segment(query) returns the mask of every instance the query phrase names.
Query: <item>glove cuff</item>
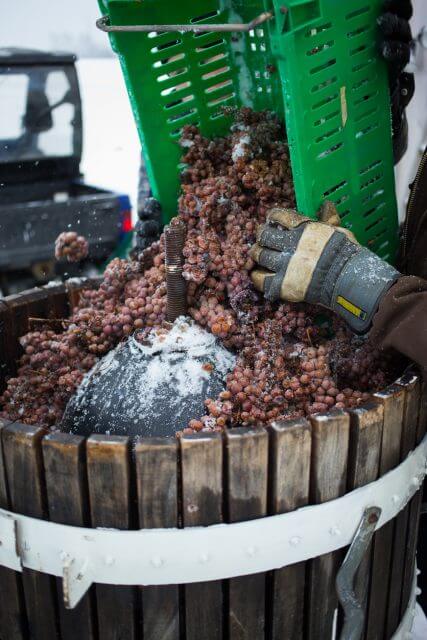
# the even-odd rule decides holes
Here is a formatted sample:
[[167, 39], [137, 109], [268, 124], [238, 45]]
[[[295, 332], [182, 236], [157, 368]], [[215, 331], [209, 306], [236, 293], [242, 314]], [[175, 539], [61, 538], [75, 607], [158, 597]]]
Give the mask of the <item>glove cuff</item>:
[[382, 297], [401, 275], [397, 270], [365, 248], [361, 248], [357, 253], [350, 258], [336, 280], [330, 304], [330, 308], [343, 318], [354, 332], [361, 334], [366, 333], [369, 329]]

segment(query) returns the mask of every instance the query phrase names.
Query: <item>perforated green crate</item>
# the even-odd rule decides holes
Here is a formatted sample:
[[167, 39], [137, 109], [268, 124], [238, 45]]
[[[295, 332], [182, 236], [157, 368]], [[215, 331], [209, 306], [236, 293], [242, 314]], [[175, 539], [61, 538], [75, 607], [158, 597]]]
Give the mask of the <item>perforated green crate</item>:
[[[157, 25], [146, 32], [110, 32], [112, 44], [120, 59], [143, 147], [147, 169], [153, 193], [161, 201], [166, 221], [176, 213], [182, 150], [177, 144], [182, 126], [189, 123], [197, 124], [204, 135], [217, 136], [227, 133], [230, 122], [220, 109], [224, 106], [249, 106], [256, 110], [271, 109], [286, 121], [298, 209], [313, 217], [324, 199], [335, 201], [345, 225], [353, 230], [359, 241], [393, 263], [398, 243], [398, 225], [394, 183], [389, 96], [385, 63], [378, 57], [376, 19], [383, 0], [226, 0], [100, 0], [104, 28], [134, 25]], [[197, 26], [222, 23], [248, 23], [263, 12], [272, 12], [271, 17], [249, 31], [203, 32], [166, 31], [159, 25], [176, 24]]]

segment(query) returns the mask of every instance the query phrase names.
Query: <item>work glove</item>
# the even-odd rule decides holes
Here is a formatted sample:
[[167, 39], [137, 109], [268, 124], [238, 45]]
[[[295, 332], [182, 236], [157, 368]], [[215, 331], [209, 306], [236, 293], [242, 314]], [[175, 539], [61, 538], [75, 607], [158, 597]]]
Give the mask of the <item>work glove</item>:
[[411, 0], [385, 0], [383, 10], [383, 14], [379, 16], [377, 23], [381, 34], [380, 45], [380, 51], [388, 66], [392, 119], [393, 141], [394, 161], [398, 162], [405, 152], [407, 147], [408, 127], [405, 110], [413, 96], [415, 87], [413, 74], [404, 72], [405, 68], [410, 61], [411, 47], [413, 40], [409, 21], [413, 13]]
[[251, 256], [263, 269], [256, 268], [250, 275], [256, 288], [262, 292], [269, 301], [307, 302], [321, 305], [332, 310], [346, 320], [352, 330], [361, 334], [368, 331], [382, 297], [401, 274], [367, 249], [358, 244], [354, 236], [349, 230], [335, 226], [339, 223], [339, 217], [333, 205], [324, 207], [320, 214], [321, 222], [317, 222], [292, 210], [274, 208], [267, 214], [267, 222], [258, 229], [257, 242], [251, 249]]

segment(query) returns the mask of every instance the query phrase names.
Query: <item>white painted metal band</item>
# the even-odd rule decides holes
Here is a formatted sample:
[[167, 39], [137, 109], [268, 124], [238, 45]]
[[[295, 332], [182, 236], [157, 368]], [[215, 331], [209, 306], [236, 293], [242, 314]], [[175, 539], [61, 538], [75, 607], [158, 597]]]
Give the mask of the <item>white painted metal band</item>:
[[322, 505], [310, 506], [289, 513], [238, 523], [179, 529], [153, 529], [130, 531], [82, 528], [58, 524], [0, 510], [0, 565], [19, 571], [25, 567], [49, 574], [63, 577], [65, 598], [68, 606], [74, 606], [93, 582], [122, 585], [152, 585], [190, 583], [221, 579], [267, 571], [319, 556], [350, 544], [367, 507], [378, 506], [382, 512], [377, 528], [394, 518], [404, 507], [420, 486], [426, 473], [427, 435], [421, 444], [396, 468], [375, 482]]

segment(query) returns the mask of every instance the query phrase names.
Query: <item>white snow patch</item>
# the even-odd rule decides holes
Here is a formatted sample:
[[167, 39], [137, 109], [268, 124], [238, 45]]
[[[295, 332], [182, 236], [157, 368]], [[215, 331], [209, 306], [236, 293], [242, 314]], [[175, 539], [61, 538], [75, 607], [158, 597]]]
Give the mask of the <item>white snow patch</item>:
[[251, 140], [249, 135], [243, 135], [240, 139], [238, 143], [233, 147], [232, 154], [232, 159], [235, 163], [239, 157], [244, 157], [247, 152], [247, 148], [250, 144]]
[[191, 148], [194, 144], [195, 143], [191, 140], [187, 139], [181, 139], [180, 142], [180, 146], [183, 147]]

